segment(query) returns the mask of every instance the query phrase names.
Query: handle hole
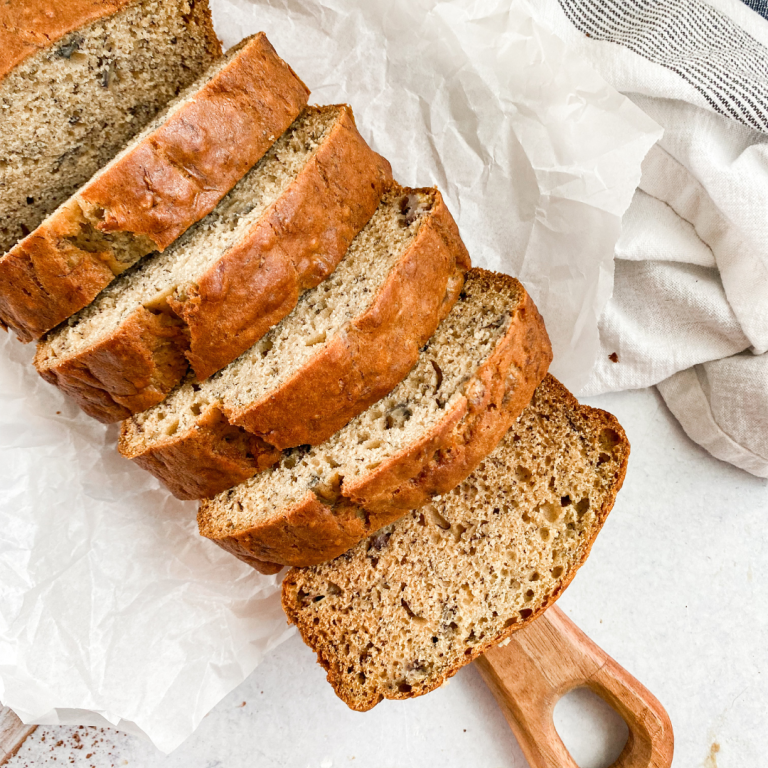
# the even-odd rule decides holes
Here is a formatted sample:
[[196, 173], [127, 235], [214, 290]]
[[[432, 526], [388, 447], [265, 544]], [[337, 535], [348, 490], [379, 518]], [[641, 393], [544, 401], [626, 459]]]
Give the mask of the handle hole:
[[588, 688], [580, 687], [572, 690], [560, 698], [556, 704], [553, 715], [554, 725], [560, 737], [579, 768], [607, 768], [615, 762], [625, 745], [629, 734], [628, 728], [622, 717], [604, 700]]

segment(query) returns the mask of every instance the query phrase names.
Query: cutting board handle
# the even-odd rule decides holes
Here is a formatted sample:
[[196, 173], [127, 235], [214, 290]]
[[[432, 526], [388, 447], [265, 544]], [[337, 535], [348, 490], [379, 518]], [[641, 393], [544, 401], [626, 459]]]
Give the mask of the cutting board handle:
[[25, 725], [10, 708], [3, 706], [0, 702], [0, 765], [5, 764], [18, 750], [26, 738], [36, 729], [37, 725]]
[[507, 646], [491, 648], [475, 662], [484, 680], [493, 693], [532, 768], [578, 768], [556, 731], [553, 719], [554, 704], [565, 694], [574, 688], [586, 686], [612, 706], [625, 720], [629, 733], [626, 745], [611, 768], [670, 768], [674, 744], [672, 725], [666, 712], [655, 696], [594, 643], [557, 607], [552, 607], [527, 627], [512, 635]]

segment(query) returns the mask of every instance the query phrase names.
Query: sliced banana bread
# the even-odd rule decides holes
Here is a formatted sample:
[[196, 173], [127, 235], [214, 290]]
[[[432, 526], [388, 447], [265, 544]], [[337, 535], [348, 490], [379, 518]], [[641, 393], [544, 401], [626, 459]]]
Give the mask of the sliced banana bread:
[[263, 34], [247, 39], [214, 65], [141, 135], [35, 230], [0, 259], [0, 320], [25, 341], [36, 339], [86, 305], [118, 275], [153, 250], [163, 250], [196, 221], [207, 215], [298, 116], [309, 97], [305, 86], [275, 52]]
[[144, 260], [115, 280], [94, 302], [48, 335], [39, 345], [35, 363], [42, 376], [75, 398], [86, 412], [104, 422], [117, 421], [160, 402], [185, 376], [189, 361], [197, 379], [203, 380], [245, 351], [294, 308], [300, 294], [324, 280], [341, 260], [353, 239], [372, 216], [391, 177], [390, 165], [368, 147], [356, 129], [350, 107], [308, 107], [283, 136], [221, 202], [216, 209], [161, 254]]
[[30, 232], [52, 211], [109, 160], [173, 98], [200, 75], [221, 53], [206, 0], [15, 0], [0, 3], [0, 179], [0, 254]]
[[460, 486], [380, 531], [330, 563], [290, 571], [283, 583], [282, 603], [290, 621], [297, 625], [305, 642], [314, 650], [338, 696], [354, 710], [366, 711], [383, 699], [404, 699], [430, 692], [483, 652], [535, 619], [560, 596], [584, 561], [611, 508], [625, 476], [630, 446], [620, 425], [611, 414], [581, 405], [550, 375], [537, 388], [532, 401], [496, 449]]
[[399, 383], [418, 359], [419, 349], [456, 302], [470, 261], [454, 222], [438, 191], [403, 189], [395, 184], [384, 196], [372, 219], [357, 237], [332, 276], [300, 298], [295, 310], [234, 362], [204, 382], [187, 381], [160, 404], [124, 422], [119, 445], [121, 452], [158, 476], [179, 498], [204, 498], [230, 487], [278, 461], [284, 447], [321, 442]]
[[475, 269], [469, 271], [460, 299], [427, 344], [410, 374], [391, 392], [321, 445], [287, 451], [277, 466], [201, 504], [198, 519], [200, 532], [258, 569], [274, 571], [276, 564], [312, 565], [340, 555], [369, 534], [457, 485], [491, 452], [530, 400], [551, 362], [551, 350], [541, 317], [520, 283], [510, 277]]

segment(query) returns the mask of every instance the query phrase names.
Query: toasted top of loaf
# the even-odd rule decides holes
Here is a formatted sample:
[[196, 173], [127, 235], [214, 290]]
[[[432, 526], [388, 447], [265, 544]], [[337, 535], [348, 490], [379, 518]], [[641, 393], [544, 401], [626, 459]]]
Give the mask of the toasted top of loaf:
[[144, 127], [155, 114], [201, 74], [221, 52], [206, 0], [134, 0], [130, 2], [80, 0], [20, 2], [0, 3], [0, 102], [0, 163], [4, 180], [0, 188], [0, 254], [33, 230], [50, 213], [119, 151], [121, 146]]
[[353, 709], [364, 711], [383, 699], [404, 699], [433, 691], [461, 667], [541, 614], [562, 593], [586, 558], [624, 480], [630, 447], [622, 428], [611, 414], [581, 405], [550, 375], [534, 393], [533, 400], [493, 453], [458, 488], [379, 531], [334, 561], [289, 572], [283, 584], [283, 605], [290, 621], [296, 624], [305, 642], [315, 650], [337, 694]]
[[550, 358], [549, 347], [540, 317], [523, 287], [511, 277], [474, 269], [469, 271], [459, 300], [422, 351], [415, 367], [395, 389], [320, 445], [286, 451], [279, 465], [202, 504], [198, 518], [200, 531], [243, 558], [295, 565], [318, 563], [344, 551], [373, 530], [396, 519], [434, 495], [451, 489], [468, 475], [495, 446], [525, 406], [546, 371]]

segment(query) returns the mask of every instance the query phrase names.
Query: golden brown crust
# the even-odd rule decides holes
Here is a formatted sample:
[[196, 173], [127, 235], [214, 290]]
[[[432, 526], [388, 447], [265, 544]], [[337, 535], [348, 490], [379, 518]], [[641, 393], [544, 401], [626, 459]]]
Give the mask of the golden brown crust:
[[460, 238], [457, 227], [440, 194], [436, 192], [436, 200], [431, 214], [421, 227], [414, 241], [383, 283], [369, 309], [335, 337], [320, 354], [314, 357], [275, 392], [239, 409], [224, 409], [229, 420], [279, 448], [321, 443], [353, 418], [393, 389], [408, 373], [418, 358], [420, 348], [425, 344], [456, 302], [464, 282], [464, 274], [470, 266], [469, 256]]
[[21, 341], [29, 343], [91, 301], [94, 295], [93, 287], [107, 285], [114, 277], [105, 252], [96, 251], [83, 258], [83, 251], [72, 241], [80, 232], [81, 217], [78, 206], [70, 201], [62, 207], [58, 213], [0, 258], [0, 323], [14, 330]]
[[278, 573], [282, 570], [283, 566], [275, 564], [262, 562], [255, 558], [246, 558], [244, 561], [260, 573], [267, 575], [273, 575]]
[[579, 559], [567, 571], [565, 577], [543, 603], [525, 619], [508, 627], [491, 639], [479, 644], [469, 646], [459, 660], [441, 674], [429, 677], [423, 683], [414, 685], [407, 691], [379, 691], [367, 698], [355, 698], [346, 684], [345, 670], [339, 668], [334, 648], [326, 645], [317, 635], [314, 623], [308, 621], [300, 610], [296, 598], [301, 571], [294, 567], [286, 575], [282, 585], [282, 605], [289, 621], [297, 626], [304, 642], [316, 652], [319, 664], [327, 671], [327, 678], [338, 696], [354, 711], [368, 711], [385, 698], [401, 700], [423, 695], [440, 687], [461, 668], [536, 619], [560, 597], [588, 557], [595, 540], [612, 508], [625, 479], [630, 450], [630, 444], [622, 427], [613, 415], [604, 411], [580, 405], [573, 395], [551, 375], [547, 375], [538, 388], [535, 396], [539, 401], [547, 400], [571, 414], [571, 418], [591, 423], [595, 431], [607, 428], [614, 430], [618, 437], [619, 464], [611, 490], [599, 511], [589, 539], [583, 543]]
[[237, 55], [186, 104], [133, 150], [82, 190], [80, 197], [89, 204], [105, 211], [97, 229], [103, 232], [130, 232], [150, 238], [160, 250], [164, 250], [194, 222], [204, 217], [263, 155], [296, 118], [308, 100], [309, 90], [275, 51], [263, 32], [239, 44]]
[[362, 533], [354, 539], [353, 544], [365, 535], [364, 521], [360, 520], [357, 527], [354, 520], [346, 520], [328, 506], [322, 504], [313, 493], [308, 492], [304, 499], [286, 512], [281, 526], [275, 526], [269, 545], [265, 546], [264, 539], [259, 530], [253, 529], [234, 536], [219, 537], [216, 531], [208, 527], [202, 505], [198, 517], [200, 535], [209, 538], [226, 551], [263, 572], [265, 567], [271, 568], [273, 573], [279, 571], [284, 564], [272, 562], [274, 549], [294, 553], [295, 558], [300, 559], [306, 556], [307, 548], [312, 546], [312, 542], [317, 541], [322, 548], [329, 547], [345, 552], [352, 544], [347, 544], [354, 535], [353, 530]]
[[[183, 351], [186, 345], [186, 337], [183, 328], [176, 318], [164, 313], [153, 313], [141, 306], [128, 317], [107, 344], [95, 345], [77, 356], [60, 361], [46, 359], [44, 348], [40, 345], [34, 361], [41, 376], [73, 398], [87, 414], [105, 423], [129, 417], [132, 413], [150, 406], [184, 376], [188, 366]], [[125, 358], [135, 362], [130, 368], [120, 365]]]
[[233, 553], [246, 552], [262, 561], [297, 566], [315, 565], [338, 556], [372, 533], [462, 482], [495, 447], [526, 406], [545, 375], [552, 358], [551, 348], [542, 319], [532, 300], [517, 281], [510, 277], [475, 269], [490, 289], [501, 282], [508, 283], [521, 298], [509, 326], [492, 353], [466, 385], [465, 394], [429, 433], [354, 482], [342, 482], [339, 501], [331, 508], [310, 492], [298, 503], [259, 525], [223, 538], [219, 530], [207, 524], [204, 501], [198, 516], [200, 532]]
[[236, 55], [190, 99], [145, 139], [89, 182], [74, 198], [0, 259], [0, 320], [15, 331], [22, 341], [32, 341], [85, 306], [128, 265], [120, 263], [104, 235], [118, 232], [131, 239], [137, 255], [164, 249], [191, 225], [207, 214], [294, 120], [308, 100], [307, 88], [277, 55], [262, 32], [242, 44]]
[[[281, 453], [258, 438], [230, 425], [217, 407], [213, 405], [208, 407], [201, 415], [198, 421], [199, 429], [192, 428], [185, 436], [185, 453], [181, 458], [172, 443], [168, 446], [161, 446], [134, 458], [137, 464], [162, 481], [178, 499], [198, 499], [210, 486], [218, 484], [221, 476], [240, 479], [235, 482], [241, 482], [279, 461]], [[195, 475], [187, 476], [187, 462], [194, 463], [197, 469]], [[125, 453], [122, 443], [119, 450]]]
[[[430, 216], [437, 219], [434, 223], [425, 221], [415, 239], [382, 286], [369, 310], [342, 337], [341, 341], [329, 343], [329, 349], [305, 366], [278, 391], [259, 403], [258, 416], [261, 410], [277, 423], [281, 417], [286, 423], [284, 429], [271, 431], [265, 444], [286, 446], [321, 442], [399, 383], [415, 362], [419, 349], [428, 339], [458, 298], [469, 263], [469, 257], [447, 208], [440, 197]], [[191, 483], [200, 492], [198, 463], [195, 455], [188, 455], [187, 446], [210, 440], [212, 447], [216, 437], [199, 424], [162, 445], [165, 455], [175, 452], [174, 466], [180, 470], [170, 483], [177, 490]], [[198, 498], [212, 497], [255, 474], [253, 457], [244, 455], [228, 474], [222, 471]], [[135, 421], [127, 421], [122, 427], [119, 447], [124, 456], [136, 460], [159, 449], [153, 446], [139, 455], [132, 446], [131, 430], [136, 428]], [[226, 415], [231, 424], [238, 415], [230, 412]], [[190, 499], [191, 487], [182, 497]], [[167, 483], [168, 474], [160, 478]]]
[[190, 337], [189, 360], [198, 379], [206, 378], [239, 356], [293, 309], [301, 293], [317, 285], [330, 275], [344, 256], [352, 241], [373, 215], [391, 178], [391, 168], [387, 160], [371, 150], [357, 130], [351, 108], [344, 105], [337, 122], [326, 139], [285, 193], [269, 208], [249, 236], [202, 276], [193, 295], [186, 301], [170, 301], [172, 308], [188, 325]]
[[[116, 332], [63, 361], [48, 358], [44, 341], [35, 360], [40, 374], [72, 396], [88, 414], [106, 423], [124, 419], [163, 400], [170, 390], [184, 378], [189, 360], [198, 379], [204, 379], [239, 356], [294, 308], [301, 292], [318, 284], [333, 271], [354, 238], [372, 216], [392, 175], [389, 163], [369, 148], [356, 129], [351, 109], [343, 106], [338, 120], [318, 150], [280, 198], [268, 208], [252, 228], [190, 287], [184, 300], [168, 297], [165, 309], [177, 319], [177, 334], [169, 338], [165, 328], [145, 325], [141, 336], [131, 332], [136, 316], [148, 312], [143, 308], [135, 311]], [[127, 346], [122, 339], [129, 333], [136, 342]], [[172, 355], [168, 347], [172, 340], [177, 346]]]

